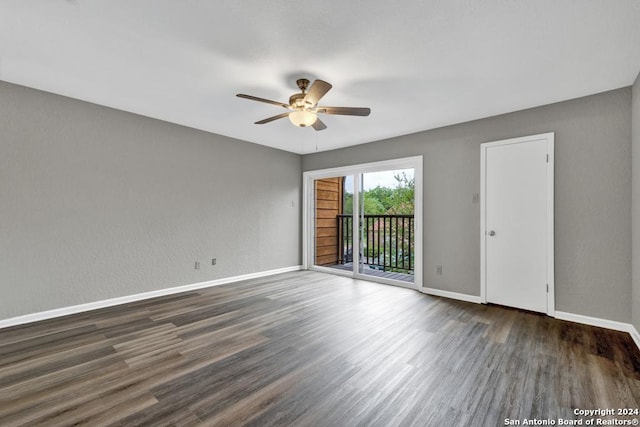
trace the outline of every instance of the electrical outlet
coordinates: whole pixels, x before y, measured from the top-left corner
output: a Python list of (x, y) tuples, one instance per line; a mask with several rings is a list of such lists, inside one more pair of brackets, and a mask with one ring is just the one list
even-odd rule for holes
[(438, 275), (442, 275), (443, 273), (443, 269), (442, 265), (437, 265), (437, 269), (436, 270)]
[(195, 268), (196, 270), (200, 269), (200, 263), (201, 262), (197, 261), (195, 263)]
[(216, 258), (212, 258), (211, 263), (211, 264), (215, 266), (217, 264), (217, 260)]

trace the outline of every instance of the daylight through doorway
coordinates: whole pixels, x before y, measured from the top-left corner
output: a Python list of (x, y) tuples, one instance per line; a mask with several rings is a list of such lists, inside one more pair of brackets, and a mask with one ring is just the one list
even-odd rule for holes
[[(413, 168), (404, 168), (349, 175), (328, 177), (314, 180), (314, 266), (318, 266), (375, 278), (404, 282), (410, 284), (414, 284), (415, 250), (415, 176)], [(360, 190), (355, 194), (356, 184)]]

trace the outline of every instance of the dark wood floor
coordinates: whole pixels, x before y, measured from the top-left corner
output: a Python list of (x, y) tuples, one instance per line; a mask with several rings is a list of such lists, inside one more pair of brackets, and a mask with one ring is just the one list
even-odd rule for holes
[(424, 295), (415, 291), (313, 272), (297, 272), (125, 305), (0, 331), (0, 426), (119, 425), (226, 425), (367, 426), (375, 425), (456, 426), (504, 426), (504, 418), (574, 418), (573, 408), (639, 408), (640, 399), (640, 354), (628, 334), (594, 328), (511, 309), (473, 304)]

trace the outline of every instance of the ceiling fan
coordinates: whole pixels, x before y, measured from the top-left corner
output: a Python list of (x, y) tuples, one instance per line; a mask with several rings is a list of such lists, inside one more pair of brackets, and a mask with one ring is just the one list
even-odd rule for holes
[(296, 81), (297, 85), (302, 92), (290, 96), (288, 104), (244, 94), (237, 94), (238, 97), (280, 106), (290, 111), (255, 122), (255, 124), (265, 124), (288, 116), (290, 120), (294, 125), (301, 127), (311, 126), (317, 131), (323, 130), (327, 127), (317, 115), (320, 114), (366, 116), (370, 115), (370, 108), (358, 107), (329, 107), (317, 105), (320, 100), (332, 87), (332, 85), (322, 80), (315, 80), (309, 88), (310, 80), (302, 78)]

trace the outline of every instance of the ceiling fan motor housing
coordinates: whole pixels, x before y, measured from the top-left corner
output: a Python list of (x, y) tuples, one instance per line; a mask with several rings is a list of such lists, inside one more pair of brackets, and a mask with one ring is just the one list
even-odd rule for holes
[(293, 95), (289, 98), (289, 101), (290, 107), (295, 109), (304, 107), (304, 100), (305, 94), (306, 93), (302, 92), (301, 93), (297, 93)]
[(302, 92), (304, 93), (306, 90), (310, 82), (308, 79), (303, 78), (296, 80), (297, 85)]

